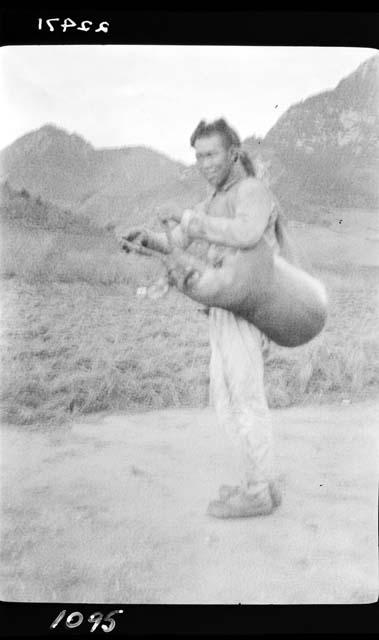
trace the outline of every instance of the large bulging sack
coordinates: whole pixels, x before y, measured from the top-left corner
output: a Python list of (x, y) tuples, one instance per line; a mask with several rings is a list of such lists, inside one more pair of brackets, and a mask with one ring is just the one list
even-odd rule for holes
[(174, 249), (166, 261), (171, 282), (185, 294), (194, 300), (207, 306), (221, 307), (243, 317), (258, 328), (277, 344), (289, 347), (299, 346), (313, 339), (324, 327), (327, 315), (327, 299), (325, 289), (321, 282), (300, 268), (289, 263), (283, 256), (275, 254), (262, 237), (254, 248), (246, 250), (239, 250), (234, 254), (226, 257), (221, 267), (212, 267), (196, 259), (179, 249)]

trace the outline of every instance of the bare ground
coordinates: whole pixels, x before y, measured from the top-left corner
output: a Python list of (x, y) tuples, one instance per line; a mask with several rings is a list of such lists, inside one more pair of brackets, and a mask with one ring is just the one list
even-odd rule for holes
[(2, 490), (1, 599), (10, 601), (160, 603), (362, 603), (376, 601), (378, 592), (377, 522), (378, 471), (377, 458), (377, 403), (294, 408), (274, 411), (278, 469), (284, 492), (283, 504), (274, 514), (261, 518), (219, 521), (206, 516), (207, 502), (215, 496), (220, 483), (238, 481), (238, 464), (225, 437), (218, 430), (211, 409), (160, 410), (148, 413), (96, 415), (68, 426), (45, 432), (2, 426)]

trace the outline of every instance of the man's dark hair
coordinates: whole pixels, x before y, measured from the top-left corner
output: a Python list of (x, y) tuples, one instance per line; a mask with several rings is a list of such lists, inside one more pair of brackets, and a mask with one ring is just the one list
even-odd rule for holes
[(241, 149), (241, 141), (239, 136), (235, 130), (227, 123), (225, 119), (221, 118), (208, 123), (204, 120), (201, 120), (195, 129), (191, 136), (190, 141), (191, 146), (194, 147), (197, 140), (200, 138), (208, 137), (215, 134), (219, 134), (222, 138), (227, 149), (233, 146), (237, 147), (239, 149), (238, 156), (245, 170), (248, 175), (255, 176), (256, 173), (252, 162), (246, 151)]
[(195, 143), (198, 138), (206, 137), (217, 134), (221, 135), (227, 148), (233, 145), (238, 147), (242, 144), (238, 134), (233, 128), (229, 126), (225, 119), (221, 118), (207, 124), (205, 120), (201, 120), (191, 136), (190, 141), (192, 147), (194, 147)]

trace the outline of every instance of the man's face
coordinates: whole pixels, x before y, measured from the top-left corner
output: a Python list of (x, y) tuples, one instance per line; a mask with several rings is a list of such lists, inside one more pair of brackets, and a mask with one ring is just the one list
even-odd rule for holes
[(197, 139), (194, 146), (196, 154), (197, 165), (202, 176), (214, 187), (221, 187), (227, 179), (234, 163), (235, 151), (232, 147), (228, 149), (225, 148), (222, 136), (216, 133), (205, 137), (201, 137)]

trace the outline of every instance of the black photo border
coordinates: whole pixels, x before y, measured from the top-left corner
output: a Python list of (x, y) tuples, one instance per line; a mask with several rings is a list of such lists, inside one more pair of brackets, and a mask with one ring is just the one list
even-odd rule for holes
[[(379, 12), (369, 11), (307, 10), (265, 11), (233, 10), (181, 10), (57, 9), (35, 8), (27, 9), (14, 6), (8, 9), (0, 9), (0, 46), (45, 45), (137, 44), (276, 46), (363, 47), (379, 49)], [(63, 635), (92, 637), (104, 633), (99, 629), (90, 635), (88, 623), (71, 630), (61, 625), (51, 631), (49, 627), (62, 609), (82, 612), (85, 621), (94, 611), (108, 612), (122, 608), (124, 613), (116, 617), (116, 625), (111, 635), (129, 638), (158, 637), (220, 637), (235, 636), (270, 637), (299, 634), (322, 635), (326, 633), (342, 635), (374, 634), (379, 632), (379, 617), (378, 602), (365, 605), (139, 605), (124, 603), (105, 604), (61, 603), (30, 603), (0, 602), (0, 638), (31, 637), (50, 638)], [(60, 28), (51, 32), (38, 29), (38, 18), (69, 17), (78, 22), (89, 19), (94, 23), (109, 22), (109, 32), (79, 31), (69, 28), (64, 34)]]

